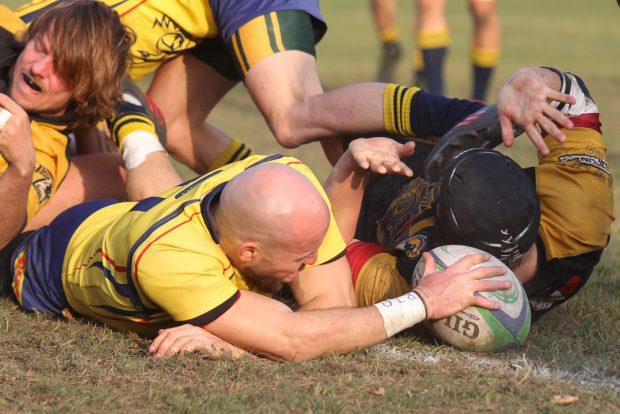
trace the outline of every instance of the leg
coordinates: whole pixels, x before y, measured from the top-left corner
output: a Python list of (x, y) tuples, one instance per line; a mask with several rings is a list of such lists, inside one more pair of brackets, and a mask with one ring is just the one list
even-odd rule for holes
[(382, 47), (382, 55), (380, 60), (378, 73), (376, 79), (380, 82), (392, 82), (394, 77), (393, 74), (395, 66), (401, 55), (400, 37), (396, 23), (396, 14), (397, 8), (395, 0), (371, 0), (371, 6), (374, 20)]
[(230, 145), (232, 138), (221, 131), (205, 122), (211, 110), (236, 83), (224, 77), (212, 68), (190, 54), (185, 53), (162, 65), (158, 70), (147, 93), (163, 112), (167, 123), (168, 150), (174, 158), (199, 173), (206, 173), (216, 160)]
[(474, 23), (474, 30), (471, 49), (473, 76), (473, 86), (471, 98), (484, 101), (487, 93), (493, 70), (496, 66), (499, 59), (501, 44), (501, 29), (495, 0), (470, 0), (470, 8)]
[(443, 63), (450, 41), (450, 37), (446, 19), (445, 18), (445, 8), (446, 0), (416, 0), (416, 49), (414, 52), (414, 69), (416, 73), (416, 82), (430, 93), (444, 95), (443, 68)]
[(125, 190), (125, 175), (120, 154), (92, 154), (74, 157), (68, 172), (58, 190), (52, 197), (46, 206), (27, 224), (24, 231), (34, 230), (48, 224), (63, 211), (74, 205), (88, 201), (113, 198), (123, 200), (127, 198)]

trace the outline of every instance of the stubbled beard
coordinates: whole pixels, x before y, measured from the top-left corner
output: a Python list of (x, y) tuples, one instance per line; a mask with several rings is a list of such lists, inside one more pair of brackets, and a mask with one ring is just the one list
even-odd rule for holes
[(284, 285), (283, 282), (274, 279), (269, 277), (265, 277), (249, 272), (245, 271), (243, 274), (246, 281), (249, 285), (267, 293), (275, 293), (281, 291)]

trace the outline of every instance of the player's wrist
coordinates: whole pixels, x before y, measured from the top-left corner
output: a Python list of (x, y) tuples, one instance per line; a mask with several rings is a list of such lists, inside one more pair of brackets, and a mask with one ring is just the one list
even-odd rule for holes
[(411, 290), (411, 292), (393, 299), (385, 300), (374, 305), (379, 312), (383, 320), (386, 336), (390, 337), (425, 320), (427, 316), (426, 306), (419, 294)]
[(22, 179), (26, 181), (30, 182), (35, 168), (35, 161), (34, 156), (18, 160), (8, 163), (7, 168), (5, 174), (12, 176), (17, 179)]

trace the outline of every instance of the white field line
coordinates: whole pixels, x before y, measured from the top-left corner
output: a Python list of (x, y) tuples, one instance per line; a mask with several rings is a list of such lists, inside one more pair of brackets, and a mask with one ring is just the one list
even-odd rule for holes
[(524, 356), (511, 361), (496, 360), (483, 355), (464, 352), (455, 356), (452, 350), (446, 347), (436, 347), (425, 350), (415, 349), (415, 351), (409, 351), (404, 348), (384, 342), (369, 349), (369, 353), (394, 361), (414, 361), (429, 364), (436, 364), (442, 362), (450, 362), (458, 358), (459, 362), (466, 363), (475, 368), (485, 368), (509, 370), (522, 377), (520, 381), (524, 381), (527, 377), (531, 376), (542, 379), (549, 379), (566, 380), (578, 385), (593, 388), (600, 387), (620, 391), (620, 378), (615, 376), (605, 376), (597, 372), (588, 369), (578, 372), (573, 372), (553, 369), (529, 360)]

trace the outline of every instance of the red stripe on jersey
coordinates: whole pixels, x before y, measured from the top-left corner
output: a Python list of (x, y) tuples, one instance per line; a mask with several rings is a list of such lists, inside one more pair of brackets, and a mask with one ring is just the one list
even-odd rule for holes
[(355, 241), (347, 246), (346, 252), (346, 256), (352, 271), (353, 285), (355, 285), (360, 272), (363, 267), (369, 259), (377, 254), (389, 252), (388, 250), (377, 244), (360, 241)]
[(135, 262), (134, 269), (134, 275), (136, 283), (139, 287), (138, 267), (142, 257), (147, 250), (157, 241), (174, 230), (192, 221), (193, 217), (202, 213), (200, 211), (194, 213), (190, 216), (189, 216), (187, 220), (183, 222), (178, 224), (172, 228), (162, 234), (150, 242), (142, 251), (139, 255)]
[(149, 0), (144, 0), (142, 1), (126, 11), (123, 13), (118, 15), (121, 17), (121, 18), (128, 14), (132, 11), (134, 10), (141, 5), (147, 2)]
[(575, 291), (581, 284), (581, 278), (577, 275), (573, 275), (570, 279), (566, 284), (559, 289), (559, 290), (565, 298), (568, 298), (573, 295)]
[(100, 253), (104, 259), (114, 267), (114, 270), (121, 272), (126, 272), (127, 268), (119, 265), (113, 260), (99, 247), (86, 261), (86, 262), (79, 265), (74, 269), (76, 271), (82, 268), (90, 266), (91, 261)]
[(589, 113), (587, 114), (583, 114), (575, 116), (570, 118), (574, 125), (574, 127), (578, 127), (589, 128), (601, 133), (601, 125), (598, 113)]
[[(602, 134), (600, 118), (598, 113), (588, 113), (574, 116), (569, 119), (573, 122), (574, 127), (588, 128)], [(543, 137), (550, 134), (546, 130), (542, 130)], [(554, 122), (557, 127), (561, 129), (564, 127)]]
[(126, 268), (125, 266), (121, 266), (115, 263), (115, 261), (110, 258), (106, 253), (101, 250), (103, 249), (98, 249), (98, 251), (100, 251), (103, 257), (113, 266), (116, 271), (122, 272), (126, 272)]

